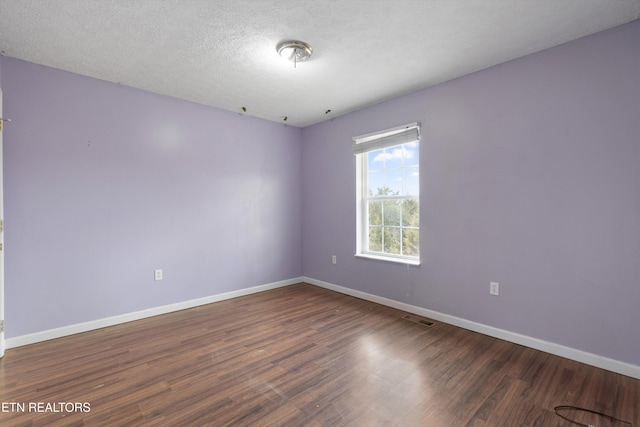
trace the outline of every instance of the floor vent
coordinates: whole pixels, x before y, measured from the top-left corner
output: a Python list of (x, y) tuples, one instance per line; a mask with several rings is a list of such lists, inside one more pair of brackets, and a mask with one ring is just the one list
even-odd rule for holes
[(401, 318), (429, 327), (434, 326), (435, 322), (429, 319), (428, 319), (413, 315), (406, 315)]

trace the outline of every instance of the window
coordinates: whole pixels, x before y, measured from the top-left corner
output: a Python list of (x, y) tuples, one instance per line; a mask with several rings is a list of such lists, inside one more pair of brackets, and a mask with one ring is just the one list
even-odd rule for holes
[(420, 264), (419, 231), (419, 144), (420, 135), (418, 122), (353, 138), (353, 151), (356, 156), (357, 194), (357, 231), (356, 256), (360, 256), (412, 264)]

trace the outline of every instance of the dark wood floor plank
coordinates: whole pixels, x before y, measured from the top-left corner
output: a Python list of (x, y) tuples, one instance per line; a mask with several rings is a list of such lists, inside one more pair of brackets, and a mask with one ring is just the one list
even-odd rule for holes
[[(553, 414), (554, 405), (574, 405), (605, 412), (640, 426), (640, 381), (438, 322), (431, 326), (421, 325), (401, 311), (306, 284), (299, 284), (9, 350), (0, 362), (0, 402), (89, 402), (91, 412), (0, 412), (0, 426), (28, 426), (322, 426), (549, 426), (568, 427), (572, 424)], [(592, 414), (574, 414), (598, 426)]]

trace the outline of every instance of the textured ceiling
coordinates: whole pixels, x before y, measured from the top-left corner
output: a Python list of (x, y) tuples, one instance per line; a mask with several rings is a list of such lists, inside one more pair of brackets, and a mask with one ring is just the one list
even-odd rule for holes
[[(303, 127), (401, 95), (637, 19), (640, 15), (640, 0), (224, 0), (0, 0), (0, 54), (7, 56), (228, 110), (240, 112), (244, 106), (248, 115), (281, 122), (286, 115), (290, 125)], [(277, 55), (274, 48), (279, 41), (292, 38), (309, 42), (315, 50), (311, 60), (295, 68)]]

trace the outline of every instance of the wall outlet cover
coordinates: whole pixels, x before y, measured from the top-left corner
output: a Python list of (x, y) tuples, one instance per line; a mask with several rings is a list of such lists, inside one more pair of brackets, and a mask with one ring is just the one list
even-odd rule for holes
[(497, 282), (490, 282), (490, 294), (493, 295), (498, 296), (499, 294), (499, 283)]

